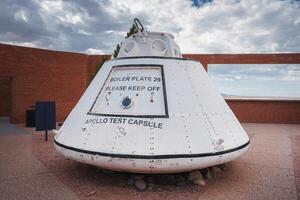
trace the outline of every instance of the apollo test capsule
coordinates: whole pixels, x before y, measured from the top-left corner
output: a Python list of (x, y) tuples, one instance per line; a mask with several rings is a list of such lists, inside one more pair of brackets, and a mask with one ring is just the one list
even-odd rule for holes
[(202, 65), (196, 61), (182, 58), (179, 47), (174, 41), (172, 34), (146, 31), (137, 19), (134, 19), (139, 31), (123, 41), (118, 58), (106, 61), (67, 118), (60, 129), (56, 132), (54, 144), (56, 149), (65, 156), (76, 161), (93, 165), (110, 170), (143, 173), (168, 173), (190, 171), (225, 163), (235, 159), (246, 152), (250, 142), (249, 138), (239, 122), (213, 84)]

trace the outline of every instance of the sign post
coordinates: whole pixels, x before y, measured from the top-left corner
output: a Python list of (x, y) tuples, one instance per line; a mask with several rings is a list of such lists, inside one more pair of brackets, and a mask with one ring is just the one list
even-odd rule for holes
[(56, 115), (55, 102), (49, 102), (51, 101), (47, 102), (36, 102), (36, 110), (35, 114), (36, 126), (36, 131), (45, 131), (45, 141), (48, 141), (48, 130), (51, 130), (56, 128)]

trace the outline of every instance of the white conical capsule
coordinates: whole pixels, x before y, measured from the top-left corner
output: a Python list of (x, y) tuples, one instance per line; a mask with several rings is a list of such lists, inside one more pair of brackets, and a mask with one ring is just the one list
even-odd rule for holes
[(250, 142), (249, 138), (221, 95), (214, 86), (203, 66), (197, 61), (182, 58), (178, 46), (174, 41), (173, 36), (167, 33), (147, 32), (144, 29), (126, 39), (121, 46), (118, 58), (105, 62), (84, 93), (55, 136), (55, 148), (66, 157), (81, 162), (112, 170), (141, 173), (173, 173), (197, 170), (232, 161), (247, 151)]

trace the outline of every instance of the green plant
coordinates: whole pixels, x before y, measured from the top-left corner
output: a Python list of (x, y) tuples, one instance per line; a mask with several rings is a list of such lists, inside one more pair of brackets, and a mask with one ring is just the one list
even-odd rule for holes
[(102, 56), (102, 57), (99, 63), (96, 64), (95, 69), (95, 73), (92, 74), (90, 78), (90, 81), (92, 81), (95, 76), (105, 62), (111, 58), (108, 56)]
[(137, 33), (137, 29), (135, 24), (133, 24), (127, 33), (125, 38), (127, 38), (136, 33)]
[(117, 58), (118, 55), (120, 50), (121, 44), (122, 43), (118, 44), (117, 45), (115, 49), (114, 48), (113, 58)]

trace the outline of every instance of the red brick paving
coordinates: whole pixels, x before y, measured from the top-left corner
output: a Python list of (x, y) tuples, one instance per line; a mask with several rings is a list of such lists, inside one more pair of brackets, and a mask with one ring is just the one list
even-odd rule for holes
[[(19, 169), (9, 162), (5, 166), (1, 164), (3, 159), (9, 160), (10, 155), (17, 156), (13, 149), (14, 145), (19, 145), (26, 150), (26, 144), (31, 143), (31, 147), (32, 156), (37, 158), (36, 164), (30, 164), (31, 167), (26, 167), (28, 164), (26, 157), (22, 162), (24, 170), (16, 173), (19, 174), (25, 174), (28, 178), (10, 179), (9, 184), (0, 185), (0, 199), (8, 194), (17, 199), (27, 194), (26, 192), (44, 187), (53, 198), (57, 196), (56, 191), (62, 195), (66, 193), (68, 198), (74, 195), (81, 199), (174, 199), (240, 199), (244, 200), (251, 199), (296, 199), (300, 197), (299, 192), (299, 150), (300, 130), (300, 125), (252, 124), (242, 124), (251, 137), (251, 146), (249, 152), (238, 159), (230, 163), (226, 171), (214, 178), (208, 181), (206, 187), (201, 187), (189, 184), (185, 186), (179, 186), (168, 185), (166, 186), (156, 185), (144, 192), (139, 192), (132, 186), (127, 185), (126, 174), (114, 173), (110, 173), (95, 167), (75, 162), (67, 159), (56, 152), (53, 146), (53, 136), (50, 136), (48, 142), (44, 142), (44, 134), (30, 130), (32, 132), (30, 140), (25, 136), (21, 135), (6, 137), (0, 136), (0, 178), (9, 178), (8, 175), (14, 171), (7, 168)], [(15, 194), (14, 185), (15, 183), (18, 187), (25, 186), (20, 191), (24, 195)], [(45, 196), (29, 194), (30, 199), (42, 199)], [(9, 145), (10, 151), (5, 157), (5, 150), (4, 145)], [(26, 187), (26, 181), (32, 180), (36, 183)], [(19, 156), (11, 159), (23, 160)], [(57, 186), (53, 186), (53, 181)], [(52, 186), (47, 188), (48, 184)], [(63, 193), (60, 191), (67, 191)]]

